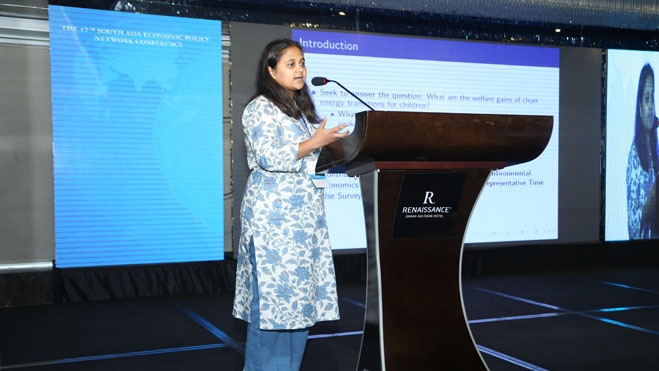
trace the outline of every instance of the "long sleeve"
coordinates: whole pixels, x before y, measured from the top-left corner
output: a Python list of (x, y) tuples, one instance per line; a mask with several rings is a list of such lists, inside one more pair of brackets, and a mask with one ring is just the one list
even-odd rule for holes
[(284, 114), (275, 105), (264, 98), (257, 98), (246, 107), (243, 116), (243, 126), (248, 156), (248, 165), (252, 170), (257, 166), (264, 170), (274, 172), (299, 172), (302, 168), (302, 161), (297, 160), (298, 143), (306, 139), (306, 134), (298, 121)]

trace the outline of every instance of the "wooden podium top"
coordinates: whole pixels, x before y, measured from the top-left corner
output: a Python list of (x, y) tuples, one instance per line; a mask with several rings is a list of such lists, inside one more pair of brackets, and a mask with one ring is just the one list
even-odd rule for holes
[(370, 167), (385, 166), (401, 166), (405, 168), (470, 168), (479, 163), (485, 167), (498, 168), (530, 161), (540, 155), (546, 147), (553, 129), (553, 116), (485, 114), (466, 114), (388, 111), (364, 111), (356, 114), (354, 131), (347, 137), (322, 149), (316, 170), (320, 172), (352, 162), (358, 166), (371, 163)]

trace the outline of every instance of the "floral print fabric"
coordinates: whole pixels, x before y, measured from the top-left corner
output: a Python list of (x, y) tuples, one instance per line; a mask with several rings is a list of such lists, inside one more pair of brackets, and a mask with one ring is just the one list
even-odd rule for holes
[(318, 150), (297, 161), (298, 143), (308, 139), (315, 129), (285, 114), (275, 105), (264, 97), (257, 97), (246, 106), (242, 117), (247, 155), (247, 162), (251, 172), (248, 179), (241, 207), (241, 231), (233, 316), (250, 322), (251, 284), (252, 265), (249, 260), (249, 242), (253, 239), (260, 301), (260, 328), (266, 330), (298, 329), (309, 327), (319, 321), (335, 320), (339, 318), (334, 266), (325, 216), (323, 190), (314, 186), (307, 171), (309, 164), (314, 168), (319, 154)]
[(635, 144), (632, 144), (628, 160), (626, 177), (627, 179), (627, 205), (628, 227), (629, 239), (650, 238), (650, 230), (646, 228), (648, 226), (641, 226), (642, 209), (648, 197), (648, 192), (654, 183), (654, 175), (652, 171), (648, 172), (642, 168), (638, 152)]

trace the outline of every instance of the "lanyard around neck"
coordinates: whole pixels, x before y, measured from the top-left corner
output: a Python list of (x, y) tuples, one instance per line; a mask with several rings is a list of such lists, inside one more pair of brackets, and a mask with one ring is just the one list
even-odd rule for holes
[(300, 119), (302, 122), (306, 130), (310, 137), (312, 137), (312, 135), (308, 125), (304, 117), (300, 117), (302, 118)]

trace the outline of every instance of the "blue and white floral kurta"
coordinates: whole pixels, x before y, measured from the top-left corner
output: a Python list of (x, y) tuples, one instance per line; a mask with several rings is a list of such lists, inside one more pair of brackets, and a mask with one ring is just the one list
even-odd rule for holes
[[(252, 267), (249, 260), (249, 242), (253, 239), (255, 251), (257, 277), (260, 301), (260, 328), (265, 330), (307, 328), (319, 321), (335, 320), (339, 319), (335, 274), (324, 210), (324, 191), (314, 186), (307, 171), (307, 163), (315, 165), (320, 151), (316, 151), (297, 161), (298, 144), (311, 136), (302, 122), (288, 116), (269, 100), (261, 96), (250, 102), (243, 113), (242, 121), (245, 138), (248, 166), (251, 170), (241, 207), (241, 231), (233, 315), (246, 321), (250, 321), (250, 306), (252, 295), (250, 291)], [(311, 135), (315, 129), (309, 125)]]
[[(642, 210), (648, 198), (648, 194), (655, 181), (654, 171), (646, 171), (642, 168), (638, 150), (633, 142), (629, 153), (626, 173), (627, 189), (627, 206), (628, 228), (629, 238), (634, 239), (651, 238), (651, 228), (654, 225), (642, 225)], [(652, 159), (649, 159), (650, 163), (652, 163)]]

